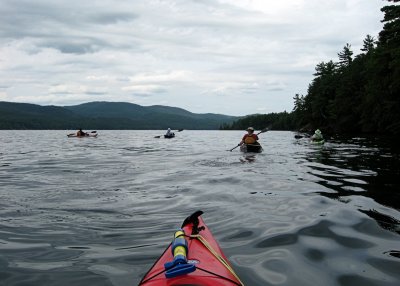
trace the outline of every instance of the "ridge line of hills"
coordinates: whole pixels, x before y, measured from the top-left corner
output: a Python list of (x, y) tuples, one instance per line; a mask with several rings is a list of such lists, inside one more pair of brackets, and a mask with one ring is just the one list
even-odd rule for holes
[(218, 129), (224, 124), (229, 124), (240, 117), (219, 114), (207, 113), (203, 114), (193, 113), (181, 108), (160, 105), (146, 106), (124, 102), (91, 102), (70, 106), (57, 106), (49, 105), (45, 106), (27, 103), (19, 103), (0, 101), (0, 129), (30, 129), (34, 130), (47, 129), (69, 129), (74, 130), (78, 128), (89, 129), (118, 130), (131, 129), (135, 130), (158, 129), (164, 129), (168, 128), (177, 129), (209, 130)]

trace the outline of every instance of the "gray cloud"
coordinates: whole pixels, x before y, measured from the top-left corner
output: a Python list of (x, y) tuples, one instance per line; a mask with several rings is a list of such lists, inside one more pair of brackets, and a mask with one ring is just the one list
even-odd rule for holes
[(115, 24), (121, 22), (129, 22), (135, 20), (138, 16), (133, 13), (120, 12), (117, 12), (113, 13), (105, 13), (92, 15), (90, 18), (92, 19), (94, 23), (99, 24), (107, 25), (108, 24)]
[(87, 91), (89, 92), (85, 92), (85, 94), (92, 95), (104, 95), (108, 93), (106, 92), (101, 92), (91, 91)]
[(141, 97), (145, 98), (150, 97), (153, 95), (149, 93), (133, 93), (132, 95), (133, 97), (138, 96), (136, 97)]
[(70, 53), (77, 54), (92, 53), (104, 48), (114, 47), (112, 40), (107, 37), (106, 33), (102, 32), (102, 26), (125, 23), (135, 20), (138, 16), (134, 12), (118, 11), (110, 11), (105, 7), (98, 9), (94, 6), (81, 3), (76, 3), (67, 7), (59, 3), (52, 1), (2, 1), (0, 24), (2, 28), (0, 31), (1, 40), (31, 38), (38, 48), (44, 47), (56, 49), (63, 53)]
[(376, 1), (342, 0), (329, 1), (311, 0), (276, 1), (268, 0), (162, 0), (128, 1), (99, 0), (95, 2), (39, 0), (0, 0), (0, 94), (2, 100), (25, 101), (36, 103), (71, 104), (92, 100), (130, 101), (150, 105), (162, 102), (181, 107), (197, 112), (221, 112), (238, 115), (253, 113), (258, 108), (271, 111), (291, 110), (293, 94), (305, 92), (317, 62), (337, 59), (337, 54), (347, 42), (353, 45), (356, 55), (366, 33), (376, 36), (382, 26), (380, 7), (386, 3)]
[(42, 48), (52, 48), (58, 50), (62, 53), (73, 54), (80, 54), (93, 53), (99, 51), (100, 49), (108, 46), (106, 43), (97, 39), (89, 38), (79, 38), (75, 37), (70, 39), (64, 38), (57, 38), (44, 40), (37, 44), (37, 47)]

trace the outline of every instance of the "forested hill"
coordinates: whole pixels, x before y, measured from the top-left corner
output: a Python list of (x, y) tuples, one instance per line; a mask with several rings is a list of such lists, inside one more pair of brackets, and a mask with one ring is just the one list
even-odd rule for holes
[(295, 130), (296, 125), (294, 121), (293, 113), (283, 112), (278, 113), (258, 114), (249, 115), (236, 120), (230, 124), (223, 124), (220, 129), (227, 130), (244, 130), (248, 127), (253, 127), (258, 130), (263, 130), (261, 129), (267, 128), (273, 130)]
[(134, 104), (121, 102), (92, 102), (74, 106), (67, 106), (63, 107), (53, 106), (42, 106), (33, 104), (4, 102), (0, 102), (0, 129), (70, 129), (74, 130), (78, 128), (89, 129), (164, 129), (168, 128), (177, 129), (217, 129), (223, 124), (231, 123), (236, 117), (217, 114), (196, 114), (180, 108), (164, 106), (142, 106)]
[(384, 26), (377, 39), (369, 35), (365, 37), (360, 53), (355, 56), (350, 44), (346, 44), (338, 54), (338, 60), (318, 63), (315, 69), (314, 78), (308, 87), (307, 94), (303, 95), (296, 94), (294, 98), (294, 112), (263, 115), (252, 115), (239, 120), (230, 125), (223, 126), (224, 129), (242, 129), (248, 125), (252, 125), (256, 128), (261, 129), (268, 125), (280, 130), (294, 129), (304, 129), (311, 130), (319, 128), (327, 132), (350, 133), (371, 133), (400, 134), (400, 7), (399, 0), (391, 0), (389, 4), (381, 9), (384, 14), (383, 20)]
[[(321, 62), (316, 67), (315, 77), (309, 86), (306, 96), (295, 95), (294, 117), (297, 125), (327, 128), (337, 132), (400, 133), (400, 5), (389, 5), (381, 9), (384, 14), (384, 26), (377, 40), (369, 35), (364, 39), (360, 54), (354, 57), (350, 44), (346, 44), (342, 51), (338, 53), (338, 61)], [(399, 0), (389, 1), (398, 2)]]

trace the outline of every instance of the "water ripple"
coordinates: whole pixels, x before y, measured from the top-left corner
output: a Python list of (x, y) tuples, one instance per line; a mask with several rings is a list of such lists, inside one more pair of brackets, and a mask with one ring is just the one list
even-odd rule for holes
[(0, 285), (18, 286), (23, 285), (135, 285), (172, 239), (173, 232), (187, 215), (199, 209), (205, 211), (204, 218), (239, 275), (246, 285), (322, 285), (367, 285), (400, 285), (400, 249), (398, 244), (400, 231), (399, 154), (395, 143), (374, 138), (331, 138), (322, 146), (311, 145), (306, 139), (295, 140), (292, 132), (268, 132), (260, 136), (265, 152), (250, 156), (241, 154), (238, 150), (228, 151), (241, 138), (242, 132), (232, 131), (185, 131), (172, 140), (154, 138), (161, 131), (99, 131), (99, 138), (66, 138), (64, 131), (14, 131), (13, 141), (7, 136), (0, 136), (0, 279)]

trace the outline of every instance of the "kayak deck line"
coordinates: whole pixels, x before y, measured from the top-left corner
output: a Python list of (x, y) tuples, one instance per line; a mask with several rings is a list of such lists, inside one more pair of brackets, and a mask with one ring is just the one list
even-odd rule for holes
[[(145, 275), (138, 285), (139, 286), (150, 281), (159, 275), (160, 275), (166, 272), (166, 269), (164, 269), (161, 271), (148, 278), (144, 280), (145, 277), (149, 274), (153, 267), (149, 269), (149, 270)], [(171, 242), (167, 248), (166, 248), (162, 254), (156, 261), (153, 266), (157, 264), (157, 263), (164, 255), (171, 246), (172, 244)]]
[(240, 146), (240, 151), (246, 153), (261, 153), (263, 150), (262, 146), (258, 143), (259, 144), (248, 144), (244, 143), (244, 144)]
[[(233, 269), (210, 231), (200, 216), (203, 212), (199, 211), (186, 218), (181, 229), (175, 232), (174, 239), (143, 277), (138, 286), (198, 285), (209, 286), (234, 286), (245, 286)], [(184, 257), (182, 261), (182, 253)]]
[[(221, 263), (239, 282), (239, 283), (228, 278), (202, 268), (197, 266), (197, 269), (205, 272), (219, 277), (223, 279), (225, 279), (239, 286), (244, 286), (243, 282), (240, 279), (234, 271), (226, 260), (214, 250), (210, 244), (200, 235), (185, 235), (185, 237), (187, 237), (191, 239), (196, 239), (200, 241)], [(139, 284), (139, 286), (143, 283), (145, 283), (166, 272), (168, 270), (164, 269), (151, 277), (143, 281)], [(163, 254), (168, 250), (171, 245), (171, 243), (165, 250)]]
[[(218, 254), (206, 240), (199, 234), (195, 235), (190, 235), (187, 237), (198, 239), (210, 252), (211, 253), (220, 261), (222, 265), (226, 267), (231, 274), (241, 283), (236, 285), (244, 286), (243, 282), (240, 279), (229, 264), (222, 256)], [(231, 281), (229, 278), (225, 278), (227, 279)], [(211, 274), (218, 275), (214, 273), (213, 273)], [(205, 271), (202, 269), (201, 269), (201, 270)]]

